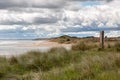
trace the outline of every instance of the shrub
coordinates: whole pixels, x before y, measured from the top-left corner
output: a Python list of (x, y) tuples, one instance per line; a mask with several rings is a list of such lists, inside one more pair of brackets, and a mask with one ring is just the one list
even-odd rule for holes
[(12, 66), (12, 64), (17, 64), (18, 62), (17, 58), (13, 56), (13, 58), (12, 56), (9, 60), (9, 62)]
[(77, 44), (72, 46), (72, 50), (79, 50), (84, 51), (89, 49), (89, 47), (83, 42), (81, 42)]
[(120, 43), (118, 42), (116, 42), (114, 46), (116, 47), (120, 47)]
[(114, 47), (116, 51), (120, 51), (120, 43), (118, 42), (116, 42), (114, 46)]
[(98, 49), (96, 50), (100, 51), (104, 51), (104, 48), (98, 47)]
[(61, 54), (69, 52), (64, 48), (62, 47), (54, 47), (56, 48), (52, 48), (47, 52), (50, 53), (61, 53)]
[(0, 73), (0, 78), (4, 77), (5, 73), (1, 72)]
[(107, 48), (111, 48), (111, 45), (109, 44), (108, 43)]

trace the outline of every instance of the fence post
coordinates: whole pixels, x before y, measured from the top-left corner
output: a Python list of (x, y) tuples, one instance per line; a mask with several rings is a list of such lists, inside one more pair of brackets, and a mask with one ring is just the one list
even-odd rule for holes
[(104, 48), (104, 31), (101, 31), (100, 34), (100, 47), (103, 48)]

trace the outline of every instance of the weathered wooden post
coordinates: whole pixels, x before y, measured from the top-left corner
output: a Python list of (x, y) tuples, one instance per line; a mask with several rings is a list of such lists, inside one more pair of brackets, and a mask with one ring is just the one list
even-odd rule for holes
[(100, 47), (103, 48), (104, 48), (104, 31), (101, 31), (100, 34)]

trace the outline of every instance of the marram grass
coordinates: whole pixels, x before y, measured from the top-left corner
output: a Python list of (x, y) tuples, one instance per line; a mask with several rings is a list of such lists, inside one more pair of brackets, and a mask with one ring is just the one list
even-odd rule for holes
[(63, 48), (53, 48), (47, 52), (31, 51), (23, 55), (21, 55), (17, 57), (12, 56), (14, 57), (7, 58), (1, 57), (0, 60), (0, 80), (119, 80), (120, 78), (120, 53), (119, 48), (120, 50), (119, 44), (112, 45), (114, 46), (109, 45), (110, 47), (103, 49), (105, 50), (100, 50), (96, 49), (99, 47), (93, 45), (89, 46), (84, 43), (80, 43), (80, 44), (72, 46), (72, 50), (69, 50), (69, 51)]

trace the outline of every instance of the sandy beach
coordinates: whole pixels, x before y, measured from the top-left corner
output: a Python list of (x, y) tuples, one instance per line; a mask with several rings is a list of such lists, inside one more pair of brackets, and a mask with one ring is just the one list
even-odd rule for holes
[(19, 44), (21, 45), (15, 45), (18, 47), (70, 47), (72, 45), (70, 44), (62, 44), (55, 42), (54, 42), (47, 40), (40, 40), (36, 41), (32, 41), (34, 42), (26, 45)]
[(1, 40), (0, 43), (0, 56), (15, 56), (26, 53), (26, 52), (34, 50), (41, 51), (42, 52), (47, 51), (52, 48), (55, 47), (63, 47), (69, 50), (71, 48), (71, 44), (60, 44), (56, 42), (52, 42), (48, 40)]

